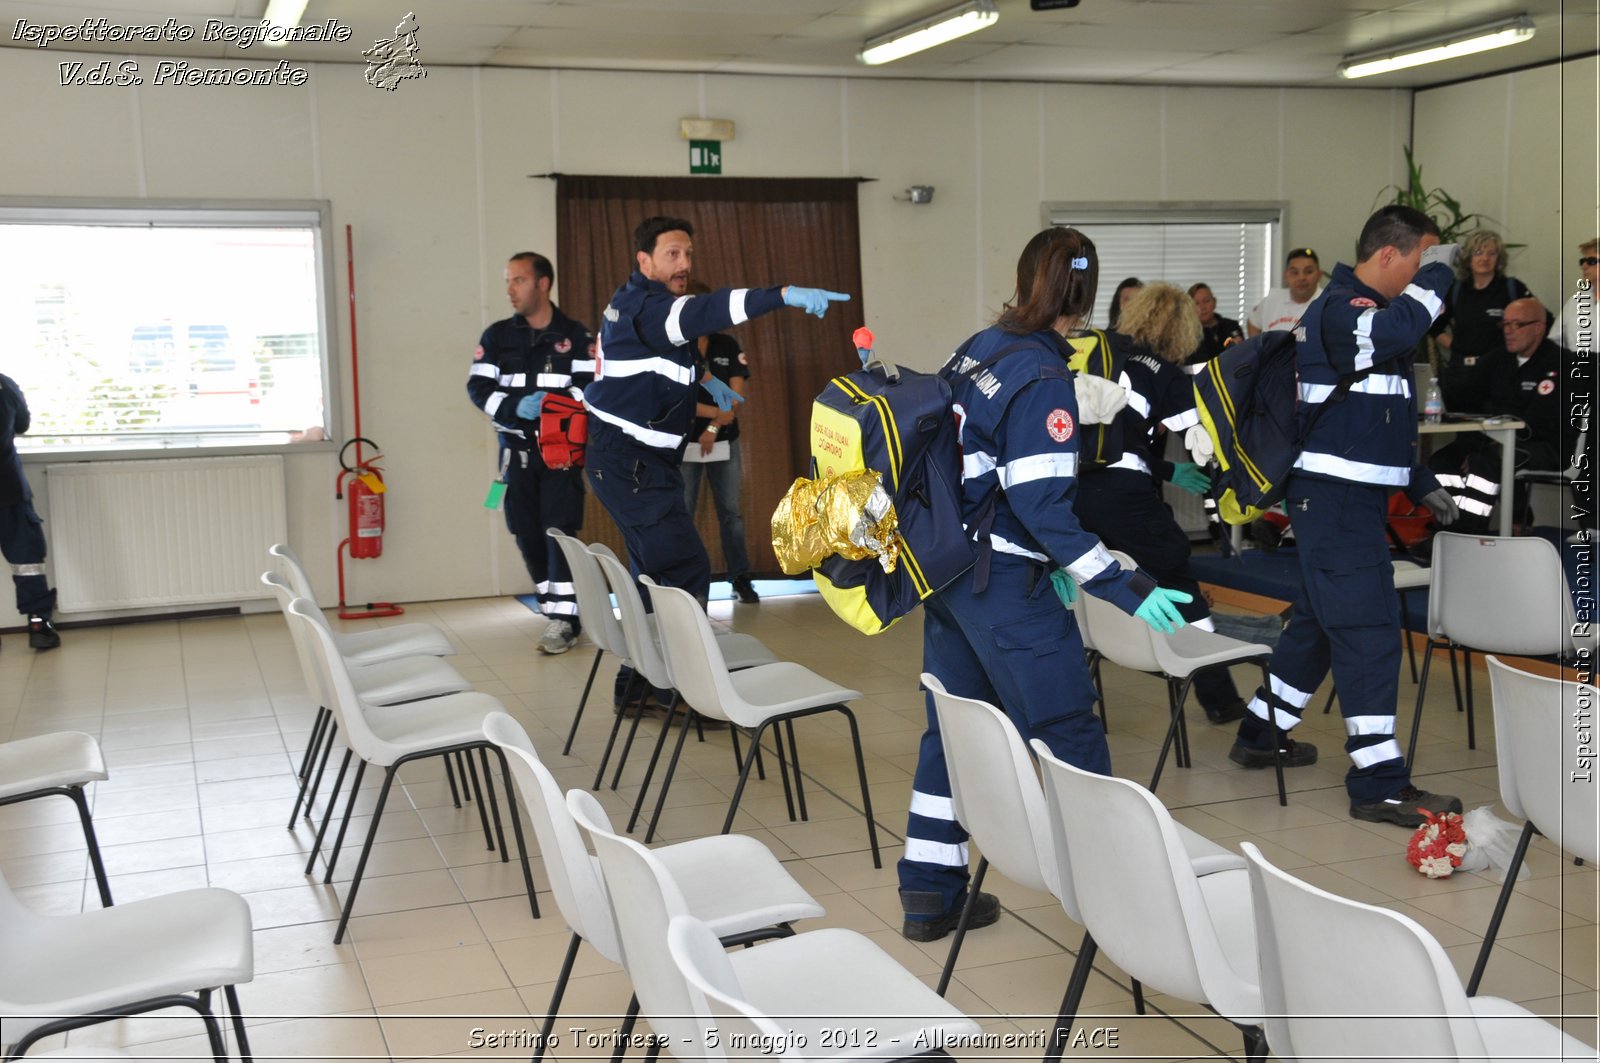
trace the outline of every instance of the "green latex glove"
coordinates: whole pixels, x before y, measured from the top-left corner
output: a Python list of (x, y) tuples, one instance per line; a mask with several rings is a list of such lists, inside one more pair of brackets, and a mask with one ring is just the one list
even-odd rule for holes
[(1191, 594), (1156, 587), (1135, 611), (1134, 615), (1145, 622), (1155, 630), (1164, 634), (1170, 634), (1186, 624), (1178, 610), (1177, 605), (1191, 602), (1193, 599)]
[(1065, 569), (1057, 568), (1050, 573), (1050, 580), (1055, 592), (1065, 608), (1071, 610), (1078, 593), (1077, 583)]
[(1181, 489), (1193, 494), (1202, 495), (1212, 487), (1210, 477), (1194, 463), (1179, 462), (1174, 464), (1171, 482)]

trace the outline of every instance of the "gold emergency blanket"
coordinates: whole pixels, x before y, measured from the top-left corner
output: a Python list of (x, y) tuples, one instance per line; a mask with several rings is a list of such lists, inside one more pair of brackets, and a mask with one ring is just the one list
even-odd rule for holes
[(798, 478), (780, 501), (772, 517), (772, 542), (783, 572), (796, 576), (820, 565), (829, 556), (836, 554), (853, 561), (876, 556), (885, 572), (894, 572), (899, 552), (898, 522), (891, 497), (882, 485), (881, 473), (868, 469), (816, 479)]

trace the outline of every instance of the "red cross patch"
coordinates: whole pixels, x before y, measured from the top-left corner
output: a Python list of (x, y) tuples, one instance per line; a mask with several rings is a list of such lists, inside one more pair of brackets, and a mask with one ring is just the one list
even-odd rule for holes
[(1540, 381), (1537, 386), (1537, 393), (1540, 395), (1551, 395), (1555, 390), (1555, 380), (1547, 378)]
[(475, 350), (474, 357), (473, 355), (474, 361), (481, 361), (484, 356), (484, 348), (480, 345), (478, 345)]
[(572, 345), (570, 340), (566, 338), (561, 338), (554, 346), (557, 353), (565, 354), (571, 350)]
[(1046, 424), (1047, 430), (1051, 438), (1061, 444), (1071, 438), (1074, 428), (1074, 422), (1072, 416), (1064, 409), (1058, 408), (1053, 410), (1048, 414)]

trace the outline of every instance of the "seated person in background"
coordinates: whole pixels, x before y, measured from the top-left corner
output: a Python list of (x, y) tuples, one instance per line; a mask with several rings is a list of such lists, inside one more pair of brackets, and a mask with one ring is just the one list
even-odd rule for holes
[[(1575, 437), (1563, 433), (1572, 385), (1562, 386), (1571, 356), (1546, 338), (1547, 311), (1537, 299), (1528, 296), (1506, 305), (1499, 324), (1505, 340), (1482, 357), (1486, 412), (1517, 417), (1528, 425), (1518, 432), (1515, 459), (1516, 468), (1559, 470), (1567, 467)], [(1464, 514), (1456, 530), (1472, 533), (1489, 532), (1491, 508), (1505, 485), (1499, 483), (1501, 464), (1499, 445), (1487, 435), (1469, 432), (1435, 453), (1428, 462)], [(1525, 485), (1514, 487), (1514, 521), (1521, 526), (1530, 522)]]
[(1470, 233), (1462, 242), (1460, 256), (1455, 265), (1457, 278), (1446, 296), (1444, 313), (1431, 332), (1449, 353), (1440, 378), (1446, 410), (1456, 413), (1494, 413), (1485, 404), (1490, 392), (1487, 356), (1501, 344), (1500, 323), (1509, 304), (1530, 294), (1524, 283), (1504, 274), (1505, 248), (1500, 236), (1490, 230), (1482, 229)]
[(1122, 309), (1145, 284), (1137, 277), (1128, 277), (1119, 283), (1114, 292), (1110, 304), (1108, 319), (1107, 330), (1114, 330), (1118, 328)]
[[(1596, 324), (1595, 317), (1595, 288), (1600, 270), (1600, 237), (1580, 244), (1578, 263), (1580, 273), (1575, 290), (1549, 331), (1549, 340), (1574, 352), (1583, 349), (1593, 353)], [(1586, 311), (1587, 324), (1584, 328), (1579, 324), (1580, 311)]]
[(1202, 282), (1190, 286), (1186, 292), (1193, 301), (1202, 329), (1202, 337), (1199, 347), (1185, 360), (1184, 364), (1195, 365), (1208, 361), (1218, 356), (1226, 347), (1243, 339), (1244, 333), (1240, 323), (1217, 313), (1217, 301), (1209, 286)]
[(1263, 332), (1293, 329), (1319, 290), (1323, 277), (1316, 251), (1308, 247), (1292, 249), (1287, 255), (1283, 277), (1284, 287), (1271, 289), (1247, 316), (1247, 334), (1252, 337)]
[[(1172, 463), (1156, 456), (1166, 441), (1155, 437), (1158, 427), (1180, 434), (1200, 424), (1190, 377), (1179, 366), (1196, 345), (1201, 331), (1194, 302), (1175, 286), (1157, 281), (1142, 289), (1126, 306), (1119, 331), (1109, 335), (1121, 382), (1129, 401), (1120, 414), (1123, 455), (1109, 466), (1083, 462), (1074, 510), (1082, 527), (1111, 548), (1124, 550), (1158, 585), (1187, 593), (1192, 599), (1177, 608), (1187, 622), (1205, 630), (1214, 630), (1206, 600), (1190, 570), (1190, 542), (1162, 497), (1159, 482), (1168, 481), (1199, 495), (1209, 487), (1209, 477), (1192, 462)], [(1245, 705), (1226, 670), (1212, 670), (1196, 676), (1194, 687), (1209, 721), (1221, 724), (1241, 719)]]

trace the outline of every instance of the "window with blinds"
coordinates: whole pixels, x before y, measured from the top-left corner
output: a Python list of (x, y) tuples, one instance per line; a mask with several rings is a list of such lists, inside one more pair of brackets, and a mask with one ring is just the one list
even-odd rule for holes
[(0, 203), (0, 350), (6, 353), (6, 370), (25, 392), (32, 418), (31, 430), (16, 440), (23, 453), (169, 451), (271, 447), (326, 439), (330, 436), (327, 234), (327, 204), (259, 205), (217, 209), (187, 205), (113, 204), (94, 206)]
[(1118, 284), (1126, 277), (1137, 277), (1146, 283), (1160, 279), (1185, 288), (1200, 281), (1210, 286), (1218, 302), (1217, 313), (1241, 321), (1275, 281), (1273, 268), (1281, 227), (1281, 209), (1276, 206), (1154, 208), (1090, 206), (1059, 204), (1046, 207), (1050, 225), (1077, 227), (1094, 241), (1099, 259), (1099, 284), (1094, 321), (1102, 325), (1107, 321), (1111, 298)]

